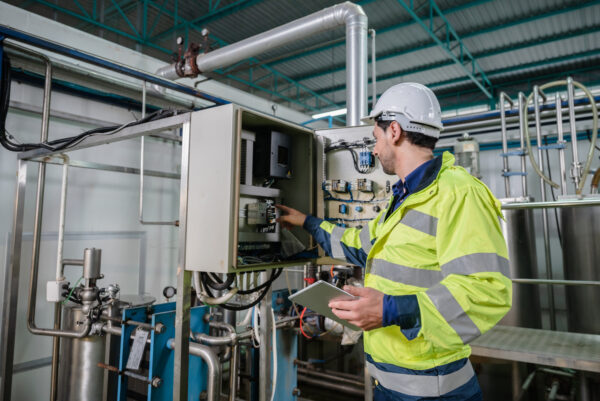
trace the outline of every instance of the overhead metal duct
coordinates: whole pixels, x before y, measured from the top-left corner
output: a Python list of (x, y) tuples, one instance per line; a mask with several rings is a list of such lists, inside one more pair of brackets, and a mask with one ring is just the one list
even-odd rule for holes
[(232, 65), (240, 61), (274, 49), (283, 45), (295, 42), (306, 37), (332, 29), (345, 24), (346, 28), (346, 82), (347, 126), (360, 125), (360, 118), (367, 114), (367, 32), (368, 18), (361, 7), (348, 1), (324, 9), (286, 24), (208, 53), (204, 53), (170, 65), (162, 67), (156, 71), (156, 75), (168, 79), (176, 79), (180, 77), (192, 77), (204, 72), (209, 72)]

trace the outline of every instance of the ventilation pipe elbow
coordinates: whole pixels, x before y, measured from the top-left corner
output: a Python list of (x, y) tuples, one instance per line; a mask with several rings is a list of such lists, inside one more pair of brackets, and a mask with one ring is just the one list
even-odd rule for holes
[(359, 125), (361, 117), (367, 114), (367, 39), (368, 19), (361, 6), (347, 1), (327, 8), (270, 30), (216, 50), (195, 56), (195, 60), (186, 60), (163, 67), (157, 70), (156, 74), (168, 79), (174, 79), (185, 76), (193, 76), (203, 72), (209, 72), (232, 65), (246, 59), (313, 35), (324, 32), (342, 25), (346, 24), (346, 42), (347, 46), (346, 61), (346, 78), (347, 82), (346, 101), (348, 110), (347, 117), (347, 126)]

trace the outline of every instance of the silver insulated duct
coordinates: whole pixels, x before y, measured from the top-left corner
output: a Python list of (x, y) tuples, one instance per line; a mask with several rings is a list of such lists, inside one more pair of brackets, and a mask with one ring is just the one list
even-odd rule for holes
[[(360, 124), (360, 117), (367, 115), (367, 31), (368, 19), (361, 6), (347, 1), (327, 8), (278, 27), (227, 46), (196, 57), (195, 64), (199, 72), (209, 72), (232, 65), (240, 61), (318, 33), (346, 24), (346, 83), (347, 125), (352, 126)], [(159, 68), (155, 74), (167, 79), (175, 79), (180, 77), (175, 64)]]

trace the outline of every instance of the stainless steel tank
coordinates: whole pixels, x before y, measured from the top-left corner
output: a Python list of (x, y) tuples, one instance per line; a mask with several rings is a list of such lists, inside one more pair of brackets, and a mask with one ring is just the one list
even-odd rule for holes
[[(533, 218), (533, 210), (529, 209), (503, 210), (505, 221), (500, 222), (508, 249), (510, 272), (512, 278), (536, 278), (537, 272), (537, 263), (535, 239), (535, 228)], [(498, 324), (505, 325), (532, 328), (541, 328), (541, 310), (539, 292), (539, 286), (515, 284), (513, 288), (513, 298), (512, 307), (508, 314)], [(520, 199), (501, 199), (502, 203), (509, 203), (517, 201), (528, 201), (529, 199), (518, 198)]]
[[(61, 339), (58, 378), (58, 401), (102, 401), (104, 382), (104, 370), (96, 365), (100, 362), (104, 362), (105, 356), (105, 337), (97, 336), (90, 336), (80, 339)], [(63, 315), (62, 328), (68, 330), (79, 330), (81, 326), (76, 323), (83, 321), (85, 317), (80, 306), (66, 305), (63, 309)]]
[[(565, 277), (570, 280), (587, 280), (600, 281), (600, 207), (576, 207), (574, 208), (564, 208), (560, 209), (563, 252), (563, 262)], [(566, 286), (569, 331), (594, 334), (600, 334), (600, 307), (600, 291), (598, 287), (584, 286)], [(600, 196), (586, 196), (586, 199), (600, 199)]]
[[(505, 221), (500, 221), (508, 250), (510, 273), (511, 277), (518, 278), (536, 278), (537, 270), (535, 235), (533, 216), (533, 210), (518, 209), (520, 210), (503, 210)], [(478, 377), (485, 401), (502, 401), (515, 399), (520, 392), (521, 385), (529, 373), (527, 366), (520, 363), (489, 360), (485, 360), (478, 364)], [(538, 286), (513, 284), (513, 297), (512, 307), (508, 314), (497, 324), (502, 325), (535, 328), (541, 328), (541, 311)], [(522, 198), (513, 198), (509, 199), (501, 199), (502, 203), (520, 202), (530, 200)], [(531, 400), (536, 398), (527, 398)]]

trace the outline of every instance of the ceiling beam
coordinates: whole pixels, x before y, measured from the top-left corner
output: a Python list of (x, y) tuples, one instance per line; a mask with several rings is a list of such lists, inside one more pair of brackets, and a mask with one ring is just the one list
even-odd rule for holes
[[(477, 60), (470, 52), (460, 36), (456, 32), (437, 5), (434, 0), (428, 0), (425, 4), (427, 7), (414, 8), (412, 0), (408, 4), (403, 0), (396, 0), (421, 27), (430, 37), (462, 71), (488, 98), (492, 98), (492, 85), (484, 70), (482, 69)], [(423, 8), (425, 8), (425, 19), (420, 15)], [(441, 40), (438, 35), (442, 36)]]
[[(600, 25), (592, 27), (586, 27), (578, 30), (565, 33), (554, 34), (543, 38), (538, 38), (504, 46), (474, 54), (475, 58), (482, 59), (494, 56), (528, 48), (586, 35), (600, 32)], [(397, 71), (377, 76), (377, 82), (425, 72), (450, 66), (455, 63), (451, 61), (442, 61), (423, 66), (416, 67)], [(320, 94), (325, 94), (334, 92), (345, 89), (345, 85), (337, 85), (325, 88), (315, 91)], [(369, 84), (372, 80), (369, 78)]]
[[(410, 26), (417, 25), (412, 19), (401, 23), (389, 25), (384, 27), (376, 28), (377, 35), (381, 35), (385, 33), (395, 31)], [(475, 0), (462, 5), (444, 10), (444, 13), (447, 15), (484, 4), (494, 0)], [(309, 55), (328, 50), (332, 48), (339, 47), (345, 45), (345, 41), (339, 42), (341, 43), (323, 44), (303, 53), (301, 57), (305, 57)], [(275, 65), (287, 62), (298, 58), (297, 54), (293, 53), (281, 58), (273, 63), (271, 65)]]
[(210, 11), (210, 12), (194, 19), (178, 24), (150, 38), (153, 42), (164, 38), (175, 32), (191, 28), (196, 25), (200, 30), (204, 27), (200, 26), (200, 25), (217, 20), (238, 11), (258, 3), (263, 0), (239, 0), (217, 10)]
[[(504, 24), (492, 23), (483, 28), (475, 31), (461, 32), (460, 35), (463, 39), (475, 38), (479, 36), (505, 29), (537, 20), (548, 18), (563, 13), (567, 13), (595, 5), (600, 4), (600, 0), (595, 0), (579, 3), (571, 7), (562, 7), (552, 11), (522, 18), (508, 22)], [(378, 54), (376, 60), (381, 61), (392, 58), (406, 55), (414, 52), (437, 47), (435, 43), (422, 43), (415, 46), (406, 47)], [(306, 80), (345, 70), (345, 63), (341, 63), (332, 67), (315, 71), (314, 72), (291, 76), (294, 80), (301, 81)], [(275, 62), (270, 65), (275, 65), (279, 62)]]

